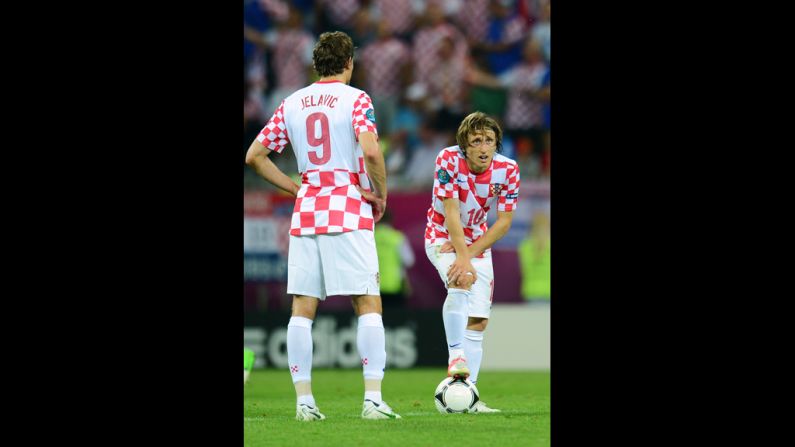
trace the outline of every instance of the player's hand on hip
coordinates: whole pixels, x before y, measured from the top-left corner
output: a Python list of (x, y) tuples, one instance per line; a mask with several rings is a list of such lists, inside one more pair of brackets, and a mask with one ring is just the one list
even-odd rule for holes
[(373, 214), (374, 222), (380, 221), (383, 216), (384, 211), (386, 207), (386, 200), (379, 197), (372, 192), (364, 190), (359, 186), (357, 186), (357, 189), (364, 199), (372, 205), (372, 210)]
[(440, 249), (440, 253), (455, 253), (455, 249), (452, 243), (448, 241), (442, 245)]

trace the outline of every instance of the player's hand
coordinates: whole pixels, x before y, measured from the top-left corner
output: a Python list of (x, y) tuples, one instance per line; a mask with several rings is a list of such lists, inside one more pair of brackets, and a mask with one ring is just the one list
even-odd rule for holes
[(471, 287), (475, 280), (474, 275), (464, 274), (465, 275), (460, 275), (458, 279), (455, 283), (456, 287), (467, 290)]
[(463, 278), (471, 276), (471, 280), (470, 285), (477, 280), (477, 273), (469, 261), (462, 257), (457, 257), (448, 270), (447, 275), (449, 284), (461, 287), (469, 281), (469, 278)]
[(384, 211), (386, 207), (386, 200), (379, 197), (372, 192), (364, 190), (359, 186), (357, 186), (357, 189), (364, 199), (372, 205), (373, 218), (375, 223), (379, 222), (383, 216)]
[(442, 245), (440, 249), (440, 253), (455, 253), (455, 249), (452, 243), (448, 241)]

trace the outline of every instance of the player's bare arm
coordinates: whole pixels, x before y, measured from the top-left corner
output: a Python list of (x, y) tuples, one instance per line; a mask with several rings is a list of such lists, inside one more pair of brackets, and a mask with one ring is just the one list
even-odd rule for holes
[(285, 174), (272, 162), (268, 156), (271, 151), (265, 147), (258, 141), (254, 140), (248, 150), (245, 157), (246, 164), (252, 167), (259, 175), (272, 184), (295, 197), (301, 187)]
[[(507, 234), (511, 226), (512, 222), (513, 212), (503, 212), (497, 211), (497, 219), (493, 225), (484, 233), (484, 235), (468, 247), (468, 251), (470, 259), (478, 256)], [(453, 244), (445, 243), (440, 251), (443, 253), (456, 252)]]
[(477, 279), (477, 274), (470, 261), (469, 249), (467, 247), (459, 212), (459, 198), (444, 198), (443, 202), (445, 213), (445, 226), (450, 237), (450, 241), (457, 253), (456, 258), (447, 273), (449, 283), (458, 286), (464, 286), (461, 280), (465, 281), (471, 285), (468, 278), (464, 278), (468, 272), (472, 274), (471, 283)]
[(359, 191), (365, 199), (373, 205), (373, 216), (376, 223), (380, 220), (386, 206), (387, 193), (385, 161), (382, 153), (378, 144), (376, 135), (371, 132), (361, 132), (358, 138), (363, 150), (364, 160), (368, 176), (371, 182), (373, 189), (372, 193), (359, 188)]

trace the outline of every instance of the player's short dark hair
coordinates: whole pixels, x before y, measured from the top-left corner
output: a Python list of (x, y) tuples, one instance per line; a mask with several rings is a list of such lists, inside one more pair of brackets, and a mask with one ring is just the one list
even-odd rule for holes
[(313, 65), (315, 70), (321, 77), (337, 75), (343, 72), (348, 62), (353, 56), (354, 48), (352, 40), (346, 33), (338, 31), (322, 33), (313, 50)]
[(487, 130), (492, 130), (495, 134), (497, 152), (501, 152), (502, 148), (502, 131), (496, 120), (481, 112), (473, 112), (463, 119), (456, 134), (456, 141), (463, 153), (466, 154), (466, 149), (469, 143), (468, 139), (469, 135), (478, 132), (483, 132)]

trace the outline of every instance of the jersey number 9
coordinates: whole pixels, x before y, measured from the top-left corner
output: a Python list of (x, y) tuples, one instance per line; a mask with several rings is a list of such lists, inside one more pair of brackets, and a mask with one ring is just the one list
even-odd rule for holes
[[(306, 120), (306, 132), (308, 144), (313, 147), (322, 146), (322, 152), (318, 158), (317, 152), (309, 151), (308, 153), (309, 161), (316, 165), (322, 165), (326, 163), (330, 160), (331, 154), (330, 136), (329, 129), (329, 124), (327, 116), (321, 112), (317, 112), (309, 115)], [(320, 137), (316, 138), (316, 128), (315, 123), (320, 121)]]

